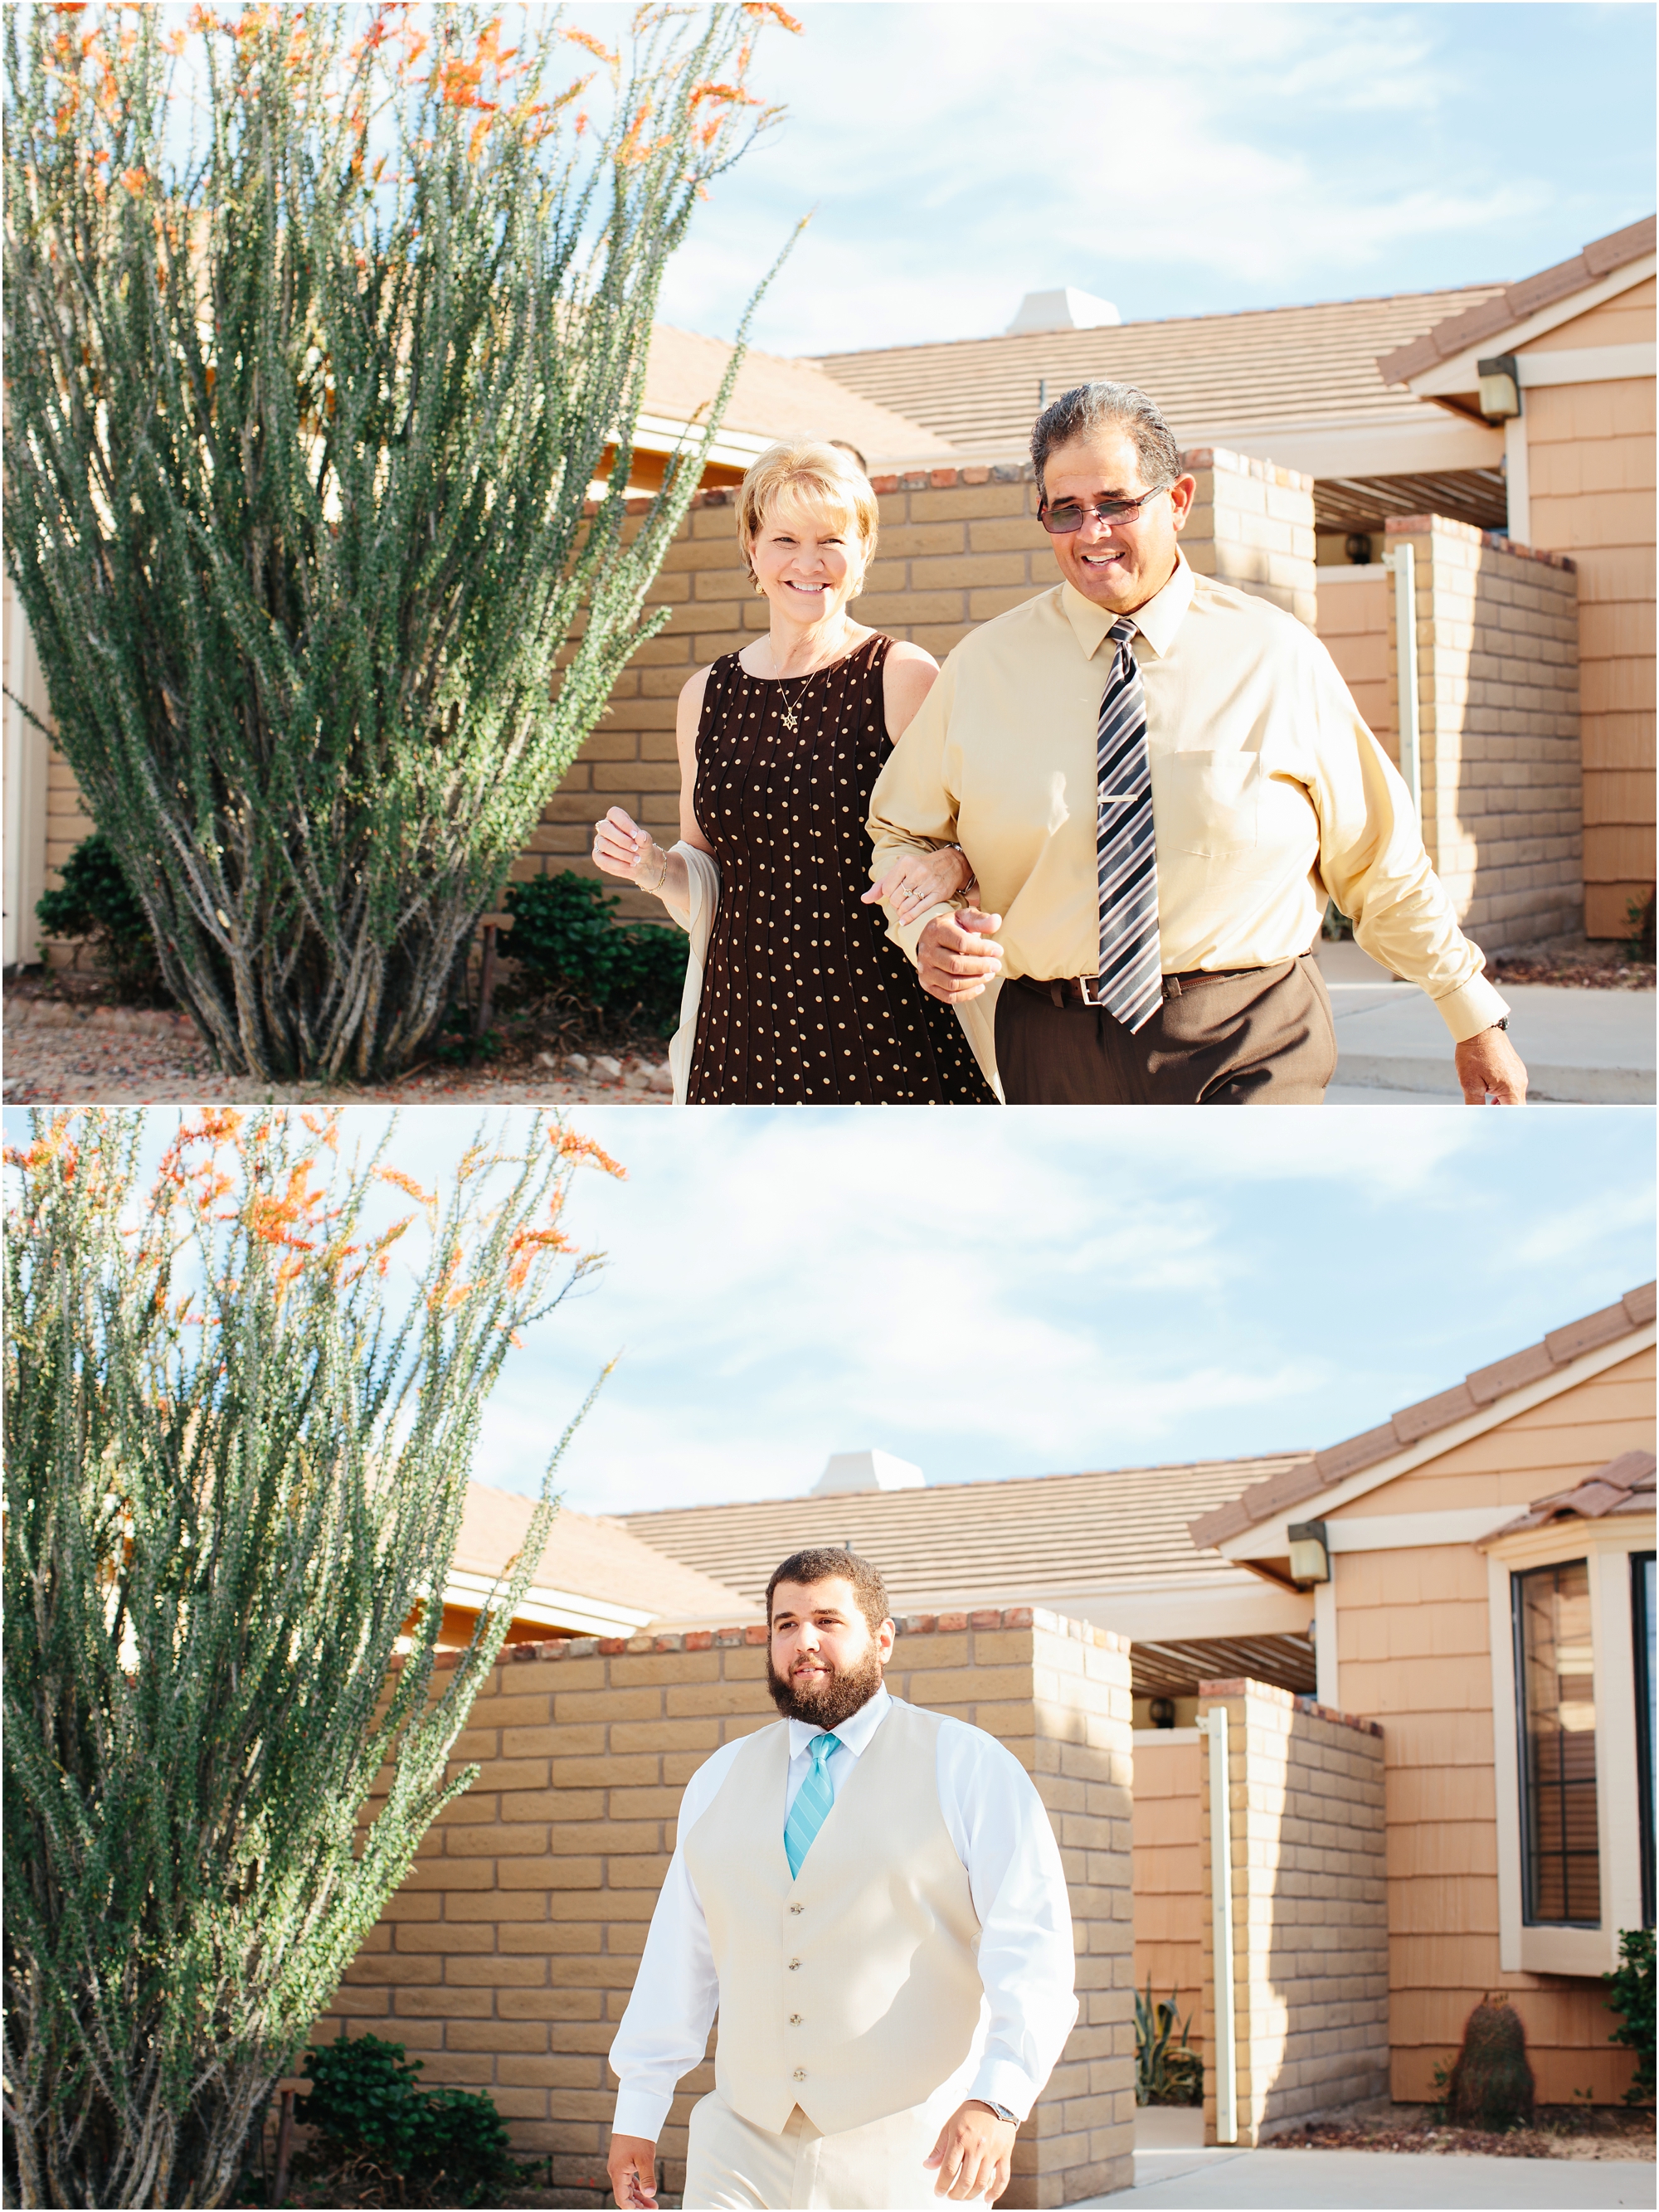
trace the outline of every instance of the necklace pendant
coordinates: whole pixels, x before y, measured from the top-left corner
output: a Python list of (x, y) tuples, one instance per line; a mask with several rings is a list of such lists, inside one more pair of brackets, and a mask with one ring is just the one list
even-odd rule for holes
[(798, 716), (793, 709), (790, 708), (783, 713), (781, 716), (782, 725), (785, 730), (793, 733), (798, 726)]

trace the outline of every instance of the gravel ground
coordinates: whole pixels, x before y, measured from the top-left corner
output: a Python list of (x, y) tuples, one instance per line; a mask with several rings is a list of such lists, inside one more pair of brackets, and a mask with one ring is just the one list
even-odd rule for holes
[(1272, 2139), (1268, 2148), (1277, 2150), (1301, 2148), (1436, 2155), (1477, 2155), (1583, 2160), (1654, 2160), (1656, 2152), (1652, 2111), (1615, 2108), (1540, 2107), (1534, 2125), (1501, 2134), (1437, 2122), (1432, 2107), (1372, 2104), (1338, 2112)]
[(10, 990), (4, 999), (4, 1099), (6, 1103), (327, 1103), (603, 1104), (672, 1103), (672, 1085), (665, 1062), (626, 1056), (543, 1054), (532, 1066), (431, 1067), (380, 1086), (268, 1085), (219, 1073), (187, 1017), (174, 1013), (81, 1004)]

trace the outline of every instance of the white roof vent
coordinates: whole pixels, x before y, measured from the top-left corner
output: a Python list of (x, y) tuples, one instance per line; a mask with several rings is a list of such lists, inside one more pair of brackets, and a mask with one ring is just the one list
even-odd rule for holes
[(1060, 289), (1028, 293), (1006, 334), (1012, 335), (1073, 329), (1086, 329), (1119, 325), (1122, 319), (1116, 305), (1073, 287)]
[(925, 1477), (919, 1468), (878, 1449), (831, 1455), (811, 1495), (827, 1496), (870, 1491), (896, 1491), (925, 1486)]

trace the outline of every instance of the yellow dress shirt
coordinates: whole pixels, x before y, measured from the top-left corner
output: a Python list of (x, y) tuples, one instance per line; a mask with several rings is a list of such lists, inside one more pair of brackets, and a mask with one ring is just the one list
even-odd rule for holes
[[(1165, 974), (1267, 966), (1307, 951), (1317, 935), (1329, 893), (1373, 959), (1427, 991), (1458, 1042), (1497, 1024), (1507, 1012), (1428, 860), (1409, 793), (1362, 718), (1326, 649), (1301, 622), (1261, 599), (1195, 575), (1182, 556), (1170, 581), (1136, 613), (1135, 654), (1146, 696), (1157, 853), (1161, 962)], [(980, 627), (956, 647), (875, 784), (869, 817), (874, 882), (904, 854), (957, 842), (975, 870), (982, 907), (1000, 915), (1005, 975), (1044, 978), (1093, 975), (1099, 966), (1096, 860), (1096, 735), (1111, 651), (1101, 652), (1113, 617), (1065, 582)], [(889, 933), (909, 953), (939, 904)]]

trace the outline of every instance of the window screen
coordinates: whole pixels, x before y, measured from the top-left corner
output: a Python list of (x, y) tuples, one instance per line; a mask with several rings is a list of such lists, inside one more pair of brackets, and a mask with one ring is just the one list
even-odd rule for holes
[(1514, 1578), (1525, 1864), (1525, 1918), (1528, 1923), (1598, 1925), (1601, 1916), (1595, 1728), (1589, 1589), (1587, 1563), (1580, 1560), (1532, 1571)]

